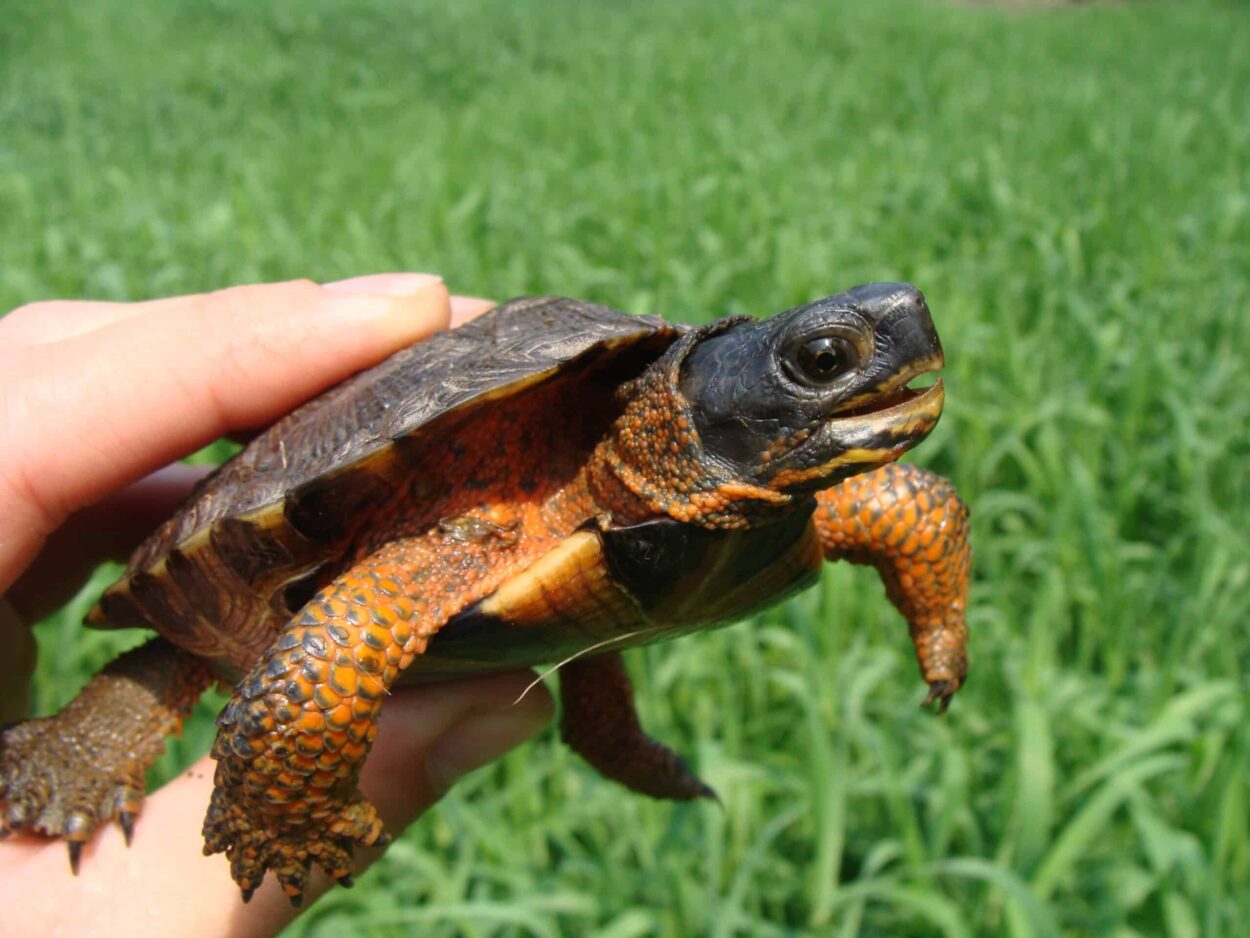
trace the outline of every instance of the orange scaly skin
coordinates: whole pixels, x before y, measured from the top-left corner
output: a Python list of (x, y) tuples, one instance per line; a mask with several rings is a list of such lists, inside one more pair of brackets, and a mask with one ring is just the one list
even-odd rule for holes
[(704, 459), (689, 402), (677, 391), (677, 365), (666, 371), (654, 367), (632, 383), (632, 400), (612, 428), (612, 432), (597, 448), (587, 468), (590, 488), (599, 504), (609, 509), (617, 523), (629, 523), (667, 515), (677, 521), (718, 529), (745, 529), (753, 522), (784, 509), (793, 501), (790, 495), (735, 478), (727, 472), (719, 476)]
[(926, 704), (939, 700), (942, 711), (965, 679), (967, 631), (964, 620), (969, 586), (971, 559), (967, 509), (949, 480), (914, 465), (894, 463), (853, 477), (835, 487), (817, 494), (818, 506), (814, 519), (828, 561), (841, 559), (875, 567), (884, 582), (888, 597), (908, 621), (920, 668), (931, 689)]

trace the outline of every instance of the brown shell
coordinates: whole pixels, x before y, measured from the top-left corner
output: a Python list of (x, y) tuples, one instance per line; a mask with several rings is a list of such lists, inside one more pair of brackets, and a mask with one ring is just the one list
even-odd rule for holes
[(592, 361), (629, 359), (625, 373), (636, 373), (673, 341), (681, 329), (654, 317), (636, 317), (587, 302), (539, 296), (511, 301), (459, 328), (415, 344), (347, 380), (284, 417), (203, 482), (178, 511), (136, 550), (122, 579), (109, 588), (87, 621), (96, 626), (154, 628), (188, 650), (240, 664), (249, 661), (340, 559), (350, 521), (388, 489), (397, 474), (418, 471), (423, 451), (447, 442), (439, 430), (465, 418), (490, 420), (490, 403), (521, 394), (558, 374), (575, 373)]

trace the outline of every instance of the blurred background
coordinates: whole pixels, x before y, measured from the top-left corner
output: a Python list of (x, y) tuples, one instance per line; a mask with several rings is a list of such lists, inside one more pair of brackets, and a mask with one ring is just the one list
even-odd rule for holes
[[(0, 310), (43, 297), (138, 299), (256, 281), (414, 269), (441, 272), (454, 291), (492, 297), (556, 292), (689, 321), (776, 310), (868, 280), (909, 279), (926, 291), (947, 348), (948, 412), (915, 459), (953, 477), (973, 510), (976, 554), (970, 680), (943, 719), (917, 709), (924, 694), (903, 625), (869, 570), (830, 568), (819, 587), (744, 625), (631, 655), (646, 726), (691, 759), (725, 806), (654, 804), (600, 779), (549, 736), (466, 780), (351, 891), (336, 890), (293, 926), (289, 934), (640, 936), (1239, 934), (1250, 919), (1250, 360), (1250, 10), (1236, 2), (1041, 3), (479, 0), (452, 3), (204, 0), (2, 0), (0, 32)], [(56, 709), (117, 649), (117, 636), (81, 633), (78, 622), (111, 572), (102, 570), (90, 590), (41, 630), (39, 712)], [(211, 735), (212, 700), (160, 765), (159, 779), (204, 750)]]

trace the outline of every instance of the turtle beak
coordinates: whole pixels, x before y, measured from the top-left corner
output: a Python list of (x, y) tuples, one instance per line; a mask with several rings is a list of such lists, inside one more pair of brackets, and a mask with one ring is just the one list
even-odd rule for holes
[(893, 462), (919, 443), (936, 427), (944, 405), (944, 387), (940, 377), (933, 385), (922, 390), (903, 388), (870, 404), (833, 417), (812, 437), (812, 446), (832, 455), (816, 465), (800, 465), (783, 468), (773, 474), (769, 484), (773, 488), (794, 492), (809, 491), (828, 487), (852, 475)]
[(882, 462), (891, 461), (924, 439), (936, 426), (941, 415), (944, 403), (944, 385), (939, 377), (933, 385), (923, 389), (899, 388), (863, 407), (851, 408), (834, 416), (838, 434), (851, 449), (880, 454)]

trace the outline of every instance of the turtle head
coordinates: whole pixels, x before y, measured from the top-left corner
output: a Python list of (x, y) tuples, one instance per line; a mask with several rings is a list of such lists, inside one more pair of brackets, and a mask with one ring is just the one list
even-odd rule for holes
[(907, 387), (914, 379), (943, 367), (943, 352), (922, 293), (907, 283), (876, 283), (799, 306), (767, 319), (739, 321), (727, 328), (714, 326), (695, 340), (681, 363), (679, 383), (706, 455), (746, 482), (781, 493), (797, 494), (826, 488), (853, 474), (890, 462), (918, 443), (936, 426), (945, 398), (941, 380), (922, 390)]

